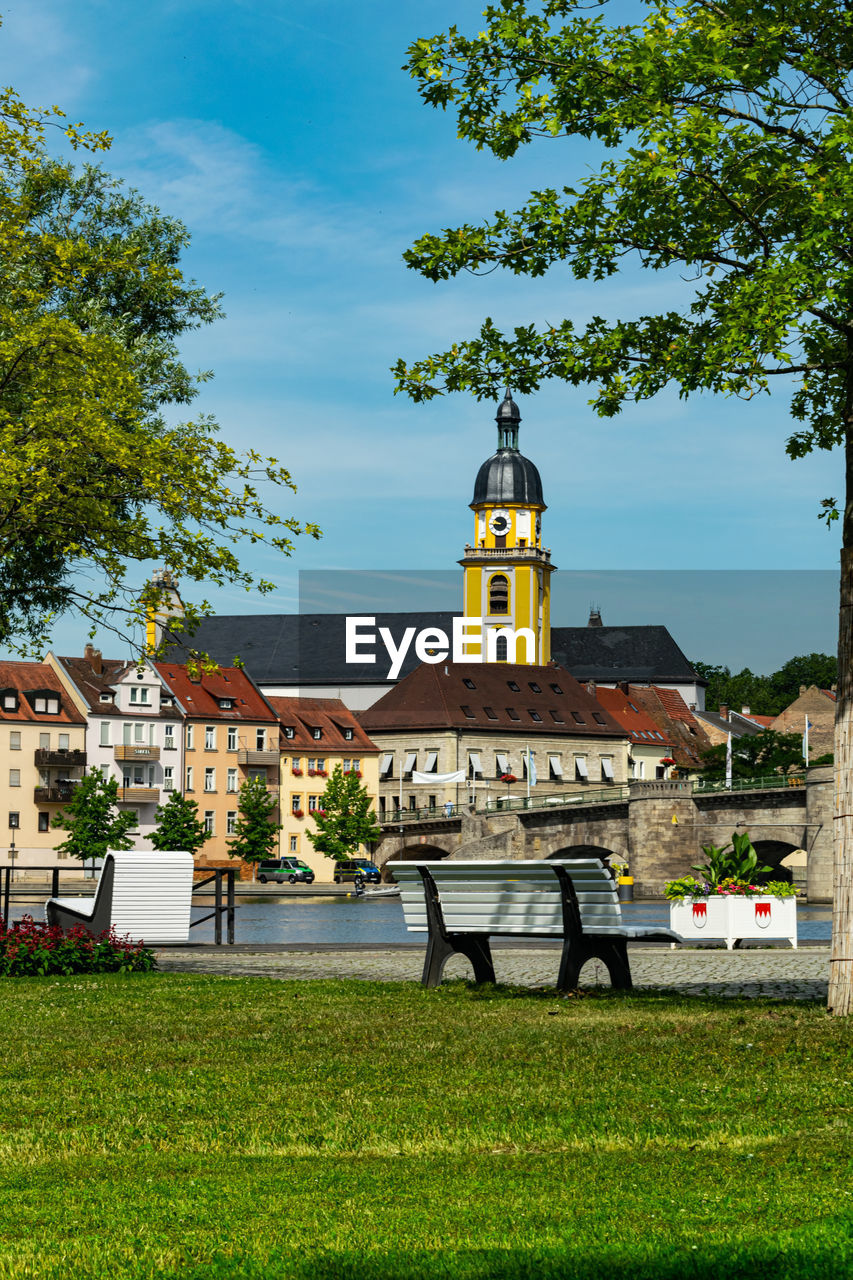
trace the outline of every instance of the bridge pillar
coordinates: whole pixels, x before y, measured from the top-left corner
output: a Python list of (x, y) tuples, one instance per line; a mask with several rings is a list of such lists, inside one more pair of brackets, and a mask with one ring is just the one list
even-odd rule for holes
[(834, 798), (834, 766), (821, 766), (808, 770), (806, 777), (806, 806), (807, 836), (807, 894), (809, 902), (831, 902), (833, 894), (833, 852)]
[(630, 783), (628, 814), (628, 833), (629, 861), (636, 897), (662, 897), (666, 881), (686, 874), (694, 860), (697, 816), (690, 781), (657, 781)]

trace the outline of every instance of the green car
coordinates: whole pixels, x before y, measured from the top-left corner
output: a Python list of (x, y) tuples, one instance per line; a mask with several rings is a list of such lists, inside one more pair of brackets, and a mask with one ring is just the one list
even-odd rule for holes
[(359, 877), (366, 883), (379, 883), (381, 879), (381, 872), (378, 866), (369, 859), (356, 859), (354, 860), (339, 861), (336, 865), (334, 873), (334, 883), (338, 884), (350, 880), (354, 881)]
[(291, 884), (302, 882), (309, 884), (313, 883), (315, 876), (314, 871), (306, 864), (296, 857), (284, 857), (282, 858), (264, 860), (260, 862), (258, 870), (258, 879), (260, 883), (264, 884), (270, 881), (277, 883), (287, 882)]

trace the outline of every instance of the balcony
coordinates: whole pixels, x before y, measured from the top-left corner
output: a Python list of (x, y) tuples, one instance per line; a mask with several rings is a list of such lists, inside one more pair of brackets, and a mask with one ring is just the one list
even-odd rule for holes
[(156, 787), (136, 786), (124, 786), (119, 788), (117, 800), (119, 804), (159, 804), (160, 789)]
[(34, 751), (34, 762), (37, 767), (62, 767), (66, 768), (85, 767), (87, 762), (87, 757), (85, 751), (67, 749), (63, 750), (52, 750), (40, 748)]
[(238, 751), (238, 764), (253, 766), (273, 766), (278, 767), (280, 760), (280, 752), (276, 750), (253, 750), (241, 747)]
[(69, 801), (77, 784), (71, 783), (62, 785), (44, 786), (39, 786), (34, 789), (34, 803), (64, 804)]
[(114, 757), (117, 762), (140, 761), (140, 760), (151, 761), (160, 760), (160, 748), (156, 746), (150, 746), (138, 744), (115, 745), (114, 752)]
[(496, 548), (476, 547), (466, 544), (464, 557), (459, 563), (463, 565), (497, 560), (508, 561), (533, 561), (546, 565), (550, 565), (551, 551), (533, 546), (506, 548)]

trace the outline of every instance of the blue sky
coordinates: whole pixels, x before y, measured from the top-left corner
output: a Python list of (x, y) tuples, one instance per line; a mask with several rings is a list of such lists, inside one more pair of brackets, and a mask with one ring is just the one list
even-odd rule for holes
[[(680, 277), (631, 273), (604, 284), (573, 282), (563, 269), (535, 282), (499, 275), (432, 285), (406, 269), (400, 256), (416, 235), (516, 205), (531, 187), (569, 183), (597, 160), (588, 145), (548, 141), (504, 165), (456, 140), (452, 118), (423, 107), (402, 65), (408, 43), (454, 24), (477, 30), (481, 5), (464, 0), (421, 0), (415, 5), (349, 0), (149, 0), (145, 6), (123, 0), (0, 0), (2, 77), (32, 105), (56, 103), (92, 129), (109, 129), (115, 142), (104, 163), (162, 209), (185, 220), (194, 238), (184, 267), (210, 290), (224, 292), (225, 319), (183, 343), (190, 367), (215, 371), (196, 404), (217, 417), (224, 439), (277, 455), (292, 472), (299, 494), (275, 499), (281, 511), (318, 522), (326, 534), (320, 544), (301, 539), (290, 562), (246, 550), (247, 563), (278, 583), (275, 594), (260, 600), (232, 590), (209, 594), (218, 613), (296, 610), (299, 570), (380, 569), (452, 569), (471, 533), (470, 495), (477, 466), (495, 448), (494, 406), (458, 395), (418, 407), (393, 394), (392, 361), (443, 349), (491, 315), (500, 325), (636, 313), (676, 304), (683, 297)], [(521, 447), (541, 468), (548, 507), (543, 528), (557, 564), (571, 570), (724, 569), (835, 570), (838, 538), (817, 521), (818, 502), (842, 488), (840, 457), (821, 454), (793, 464), (783, 452), (789, 425), (785, 393), (750, 404), (701, 396), (683, 403), (670, 393), (604, 421), (587, 407), (587, 391), (553, 385), (521, 401)], [(74, 653), (85, 643), (85, 625), (66, 618), (56, 625), (55, 648)], [(678, 637), (689, 607), (676, 593), (659, 618)], [(813, 648), (834, 650), (832, 609), (815, 621)], [(608, 606), (605, 623), (637, 622), (628, 595)], [(691, 643), (689, 656), (739, 665), (738, 650), (698, 652)], [(557, 616), (562, 625), (586, 622), (586, 602), (577, 616)], [(742, 651), (757, 670), (773, 668), (753, 655)]]

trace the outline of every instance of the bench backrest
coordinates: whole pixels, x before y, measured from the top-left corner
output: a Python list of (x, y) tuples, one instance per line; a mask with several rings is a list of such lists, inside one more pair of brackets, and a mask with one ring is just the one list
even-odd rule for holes
[(399, 884), (405, 920), (409, 931), (424, 932), (428, 929), (424, 884), (418, 868), (427, 868), (436, 885), (446, 929), (450, 932), (469, 932), (563, 936), (563, 914), (560, 884), (553, 866), (565, 867), (575, 887), (583, 928), (596, 933), (618, 932), (622, 923), (616, 883), (600, 859), (582, 859), (523, 861), (397, 861), (386, 864)]
[(115, 864), (110, 919), (113, 927), (119, 935), (129, 934), (131, 938), (160, 943), (187, 941), (190, 921), (194, 862), (191, 854), (179, 851), (119, 851), (111, 854)]

